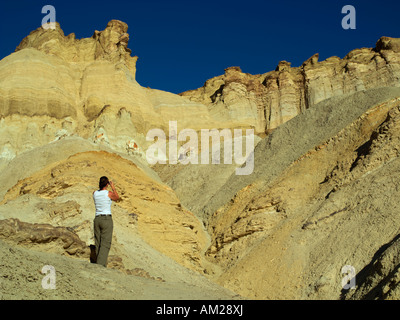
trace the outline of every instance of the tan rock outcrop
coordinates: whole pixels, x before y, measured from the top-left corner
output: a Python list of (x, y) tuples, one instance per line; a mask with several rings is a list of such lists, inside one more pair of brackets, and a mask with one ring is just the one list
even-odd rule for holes
[[(19, 216), (11, 209), (4, 209), (8, 206), (15, 209), (12, 203), (20, 201), (26, 197), (32, 197), (41, 201), (33, 200), (29, 201), (31, 207), (24, 206), (19, 214), (26, 219), (54, 225), (73, 228), (78, 236), (88, 246), (93, 243), (93, 236), (92, 223), (95, 211), (92, 196), (92, 192), (98, 188), (98, 180), (103, 174), (111, 178), (116, 185), (122, 200), (112, 206), (115, 223), (129, 229), (134, 224), (137, 228), (140, 235), (149, 245), (187, 268), (201, 272), (208, 266), (203, 254), (206, 249), (207, 241), (206, 233), (200, 221), (195, 215), (184, 208), (172, 189), (153, 179), (132, 162), (115, 154), (101, 151), (77, 153), (66, 159), (52, 163), (33, 174), (21, 180), (8, 190), (0, 206), (0, 216)], [(119, 240), (122, 234), (114, 233), (114, 247), (119, 248), (118, 242), (122, 242), (127, 240)]]
[(30, 33), (16, 48), (16, 52), (24, 49), (31, 48), (38, 50), (48, 55), (53, 55), (58, 57), (66, 62), (79, 63), (89, 63), (98, 60), (106, 60), (116, 64), (121, 63), (126, 66), (133, 76), (135, 77), (137, 57), (131, 57), (131, 50), (127, 47), (129, 39), (128, 28), (127, 24), (118, 20), (111, 20), (104, 31), (95, 31), (91, 38), (76, 39), (75, 34), (65, 35), (59, 23), (55, 23), (55, 29), (44, 29), (41, 27)]
[[(386, 244), (398, 239), (397, 207), (398, 183), (394, 178), (399, 170), (398, 132), (399, 120), (399, 98), (375, 106), (329, 139), (311, 150), (287, 167), (278, 178), (267, 181), (258, 179), (238, 192), (232, 200), (215, 212), (210, 222), (214, 238), (208, 252), (213, 261), (218, 261), (224, 270), (218, 278), (220, 283), (245, 296), (260, 299), (340, 299), (343, 293), (352, 298), (352, 293), (342, 289), (342, 266), (349, 265), (355, 268), (357, 275), (357, 285), (363, 284), (362, 290), (353, 297), (368, 297), (370, 288), (363, 268), (376, 258)], [(392, 274), (392, 278), (379, 277), (374, 265), (370, 274), (375, 287), (372, 293), (383, 298), (387, 296), (398, 297), (398, 289), (389, 286), (397, 277), (390, 272), (398, 270), (386, 255), (385, 274)], [(385, 293), (378, 293), (383, 287)], [(393, 249), (398, 251), (398, 246)]]
[(138, 84), (135, 78), (137, 56), (131, 56), (131, 51), (128, 47), (129, 36), (127, 32), (128, 27), (123, 21), (111, 20), (103, 31), (95, 31), (91, 38), (76, 39), (74, 33), (66, 36), (57, 22), (55, 30), (39, 28), (23, 39), (14, 53), (0, 61), (0, 132), (0, 168), (18, 154), (67, 136), (76, 135), (97, 143), (101, 143), (121, 152), (127, 152), (127, 145), (136, 144), (142, 157), (151, 142), (146, 141), (145, 136), (150, 129), (159, 128), (164, 130), (168, 136), (169, 121), (178, 121), (179, 130), (186, 128), (197, 130), (204, 128), (220, 128), (247, 127), (247, 122), (242, 120), (242, 116), (236, 113), (220, 119), (218, 113), (213, 113), (206, 105), (194, 102), (175, 94), (143, 87)]
[[(208, 201), (199, 206), (196, 199), (185, 196), (183, 192), (178, 192), (184, 204), (190, 207), (206, 221), (211, 238), (211, 243), (207, 251), (210, 261), (218, 264), (222, 269), (214, 275), (217, 282), (244, 296), (257, 299), (339, 299), (341, 295), (341, 268), (345, 265), (352, 265), (359, 271), (367, 264), (379, 248), (398, 234), (399, 225), (396, 221), (398, 183), (395, 177), (399, 169), (398, 153), (398, 114), (400, 87), (373, 89), (339, 96), (323, 101), (280, 126), (258, 144), (255, 150), (255, 170), (251, 176), (239, 177), (221, 167), (211, 167), (205, 170), (204, 179), (196, 182), (199, 187), (191, 192), (209, 195)], [(194, 177), (195, 168), (187, 167), (176, 173), (171, 186), (186, 184), (185, 176)], [(225, 181), (216, 191), (213, 184), (216, 178)]]
[(88, 258), (89, 254), (89, 246), (77, 236), (73, 231), (61, 226), (55, 227), (49, 224), (32, 224), (21, 221), (17, 219), (7, 219), (5, 220), (0, 220), (0, 237), (12, 243), (15, 243), (33, 248), (35, 247), (33, 246), (42, 247), (41, 250), (63, 254), (72, 255)]
[(320, 62), (318, 53), (312, 56), (299, 67), (292, 67), (289, 62), (281, 61), (275, 70), (264, 74), (254, 75), (244, 73), (237, 67), (227, 68), (224, 75), (213, 78), (207, 81), (202, 88), (181, 93), (181, 95), (197, 102), (203, 103), (216, 112), (227, 109), (230, 113), (247, 120), (248, 125), (254, 127), (258, 133), (268, 132), (294, 117), (305, 110), (326, 99), (338, 95), (355, 92), (376, 87), (395, 86), (400, 86), (400, 60), (399, 39), (383, 37), (376, 43), (375, 48), (368, 48), (356, 49), (348, 53), (343, 59), (332, 57)]

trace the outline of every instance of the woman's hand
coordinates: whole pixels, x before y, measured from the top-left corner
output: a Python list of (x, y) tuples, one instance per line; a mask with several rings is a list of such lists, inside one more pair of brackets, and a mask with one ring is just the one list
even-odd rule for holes
[(109, 181), (109, 185), (110, 185), (113, 191), (114, 192), (109, 192), (109, 196), (112, 200), (116, 201), (120, 199), (120, 198), (116, 190), (113, 182), (111, 181)]

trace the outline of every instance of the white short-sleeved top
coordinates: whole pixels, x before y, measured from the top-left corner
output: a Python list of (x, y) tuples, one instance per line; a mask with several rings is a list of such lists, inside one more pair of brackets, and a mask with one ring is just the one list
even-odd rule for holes
[(96, 211), (96, 216), (99, 215), (111, 215), (111, 207), (112, 201), (108, 195), (110, 191), (106, 190), (98, 190), (93, 193), (93, 197), (95, 205)]

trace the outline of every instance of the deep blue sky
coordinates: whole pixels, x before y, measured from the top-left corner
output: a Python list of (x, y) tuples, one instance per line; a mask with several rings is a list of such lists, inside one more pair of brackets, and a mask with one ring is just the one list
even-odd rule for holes
[[(0, 5), (0, 30), (1, 34), (0, 59), (12, 53), (23, 38), (39, 27), (44, 16), (41, 12), (42, 7), (48, 3), (56, 8), (56, 19), (66, 35), (74, 32), (78, 38), (91, 37), (95, 29), (103, 30), (111, 19), (118, 19), (128, 23), (130, 38), (129, 47), (139, 58), (137, 65), (137, 80), (141, 85), (176, 93), (201, 87), (207, 79), (224, 73), (224, 69), (230, 66), (240, 66), (242, 71), (254, 74), (264, 73), (275, 69), (279, 61), (284, 60), (291, 62), (296, 67), (318, 51), (321, 61), (333, 55), (343, 58), (352, 49), (363, 47), (374, 47), (377, 40), (382, 36), (400, 37), (400, 1), (338, 0), (297, 0), (269, 1), (265, 0), (219, 1), (161, 0), (55, 1), (26, 0), (16, 1), (1, 0)], [(341, 13), (342, 6), (352, 4), (356, 10), (356, 30), (344, 30), (341, 26), (342, 19), (345, 15)]]

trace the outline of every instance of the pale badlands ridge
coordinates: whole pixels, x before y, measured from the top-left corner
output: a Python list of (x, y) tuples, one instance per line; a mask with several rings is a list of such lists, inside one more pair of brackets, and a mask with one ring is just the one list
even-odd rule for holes
[[(299, 67), (292, 68), (288, 62), (280, 62), (275, 70), (257, 76), (244, 73), (237, 67), (226, 68), (225, 74), (207, 81), (203, 87), (177, 95), (140, 86), (135, 79), (137, 57), (133, 57), (128, 47), (128, 25), (113, 19), (103, 31), (95, 31), (90, 39), (76, 39), (74, 34), (65, 36), (59, 25), (53, 30), (37, 29), (24, 39), (15, 52), (0, 61), (0, 235), (4, 259), (0, 265), (2, 299), (36, 298), (99, 298), (166, 299), (230, 298), (284, 299), (399, 298), (397, 266), (399, 223), (398, 196), (399, 153), (400, 39), (381, 37), (374, 48), (355, 49), (342, 59), (334, 57), (319, 62), (317, 53)], [(169, 121), (177, 121), (179, 129), (252, 128), (258, 134), (254, 156), (254, 172), (246, 177), (235, 175), (236, 165), (148, 165), (143, 155), (151, 143), (144, 138), (149, 129), (158, 128), (168, 131)], [(94, 211), (91, 195), (101, 175), (113, 177), (123, 199), (113, 206), (115, 228), (109, 268), (105, 275), (89, 263), (89, 245), (93, 243), (91, 227)], [(55, 264), (60, 273), (58, 290), (51, 294), (40, 289), (38, 270), (43, 262)], [(357, 290), (343, 291), (341, 267), (351, 264), (357, 272)], [(91, 285), (95, 276), (102, 279), (97, 287)]]

